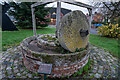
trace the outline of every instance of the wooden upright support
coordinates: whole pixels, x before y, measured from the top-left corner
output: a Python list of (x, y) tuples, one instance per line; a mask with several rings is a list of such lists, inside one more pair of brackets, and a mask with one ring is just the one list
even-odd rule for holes
[(47, 4), (54, 2), (58, 1), (57, 2), (57, 9), (56, 22), (56, 36), (57, 38), (57, 33), (58, 29), (59, 25), (58, 27), (60, 21), (61, 15), (61, 2), (62, 2), (75, 5), (87, 8), (89, 12), (90, 18), (89, 17), (90, 28), (91, 28), (92, 14), (92, 8), (94, 7), (83, 3), (72, 0), (42, 0), (44, 1), (40, 0), (42, 1), (35, 3), (31, 5), (32, 12), (32, 16), (33, 28), (33, 33), (35, 37), (36, 35), (36, 25), (35, 12), (34, 14), (35, 7), (40, 5)]
[(33, 35), (36, 36), (36, 23), (35, 14), (34, 10), (35, 12), (35, 8), (31, 7), (32, 11), (32, 16), (33, 28)]
[(89, 16), (89, 20), (90, 28), (91, 30), (91, 26), (93, 25), (91, 25), (92, 21), (92, 9), (89, 9), (88, 7)]
[(57, 31), (59, 26), (58, 26), (60, 21), (61, 15), (61, 2), (58, 0), (57, 3), (57, 9), (56, 22), (56, 38), (57, 36)]

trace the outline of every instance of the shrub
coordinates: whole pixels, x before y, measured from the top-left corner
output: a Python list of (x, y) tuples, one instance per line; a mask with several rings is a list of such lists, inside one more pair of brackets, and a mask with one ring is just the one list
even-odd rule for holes
[(120, 37), (120, 26), (119, 28), (118, 24), (114, 25), (110, 23), (109, 25), (105, 25), (101, 26), (98, 27), (98, 34), (102, 34), (100, 35), (107, 37), (116, 38)]

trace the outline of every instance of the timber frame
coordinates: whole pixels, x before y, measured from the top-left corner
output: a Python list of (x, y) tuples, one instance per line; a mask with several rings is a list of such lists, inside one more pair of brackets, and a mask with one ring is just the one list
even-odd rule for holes
[[(36, 36), (36, 22), (35, 15), (34, 10), (35, 12), (35, 7), (40, 5), (47, 4), (55, 2), (57, 2), (57, 13), (56, 17), (57, 15), (56, 20), (56, 33), (58, 29), (58, 23), (59, 25), (61, 14), (60, 16), (61, 10), (61, 2), (62, 2), (74, 5), (87, 8), (89, 13), (90, 18), (89, 19), (90, 28), (91, 28), (92, 14), (92, 12), (93, 6), (88, 5), (83, 3), (72, 0), (45, 0), (41, 1), (43, 0), (40, 1), (35, 3), (31, 5), (32, 16), (33, 28), (33, 35)], [(56, 34), (56, 36), (57, 36), (57, 35)]]

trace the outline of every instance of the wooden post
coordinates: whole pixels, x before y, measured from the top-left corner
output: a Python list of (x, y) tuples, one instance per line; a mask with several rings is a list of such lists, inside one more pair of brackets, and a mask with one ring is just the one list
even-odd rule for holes
[(59, 26), (58, 26), (60, 21), (61, 15), (61, 4), (60, 0), (58, 0), (57, 3), (57, 9), (56, 22), (56, 38), (57, 36), (57, 31)]
[(89, 14), (89, 18), (90, 30), (91, 28), (92, 24), (91, 26), (92, 20), (92, 9), (88, 9)]
[(36, 23), (35, 14), (34, 10), (35, 12), (35, 8), (31, 7), (32, 11), (32, 17), (33, 29), (33, 35), (36, 36)]

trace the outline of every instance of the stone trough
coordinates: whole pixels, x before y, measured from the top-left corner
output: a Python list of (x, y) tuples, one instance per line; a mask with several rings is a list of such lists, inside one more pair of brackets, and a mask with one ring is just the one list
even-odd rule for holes
[[(28, 70), (32, 71), (33, 72), (37, 73), (40, 65), (41, 64), (45, 63), (46, 64), (52, 64), (52, 70), (50, 75), (48, 76), (53, 77), (70, 76), (76, 72), (83, 67), (84, 67), (87, 62), (88, 62), (90, 50), (89, 49), (89, 41), (88, 43), (89, 35), (89, 24), (84, 14), (80, 11), (73, 11), (73, 12), (66, 15), (63, 19), (66, 19), (66, 20), (61, 20), (61, 22), (59, 26), (59, 28), (57, 32), (57, 36), (58, 38), (53, 34), (46, 34), (40, 35), (40, 33), (37, 37), (33, 36), (27, 38), (23, 40), (21, 44), (20, 44), (23, 55), (24, 64)], [(68, 23), (67, 21), (66, 23), (68, 17), (69, 18), (71, 18), (70, 25), (69, 24), (69, 20), (68, 18)], [(78, 23), (81, 25), (77, 25), (73, 26), (74, 24), (78, 24)], [(63, 22), (65, 21), (66, 25), (61, 25), (65, 23)], [(72, 35), (74, 37), (75, 39), (72, 39)], [(81, 50), (79, 50), (79, 48), (84, 48)], [(81, 23), (77, 22), (79, 21), (83, 22)], [(74, 17), (78, 16), (77, 17), (77, 18)], [(68, 43), (67, 41), (68, 38)], [(83, 20), (85, 21), (82, 21)], [(68, 31), (65, 31), (66, 30)], [(75, 36), (76, 35), (78, 36)], [(72, 46), (74, 47), (71, 47)]]

